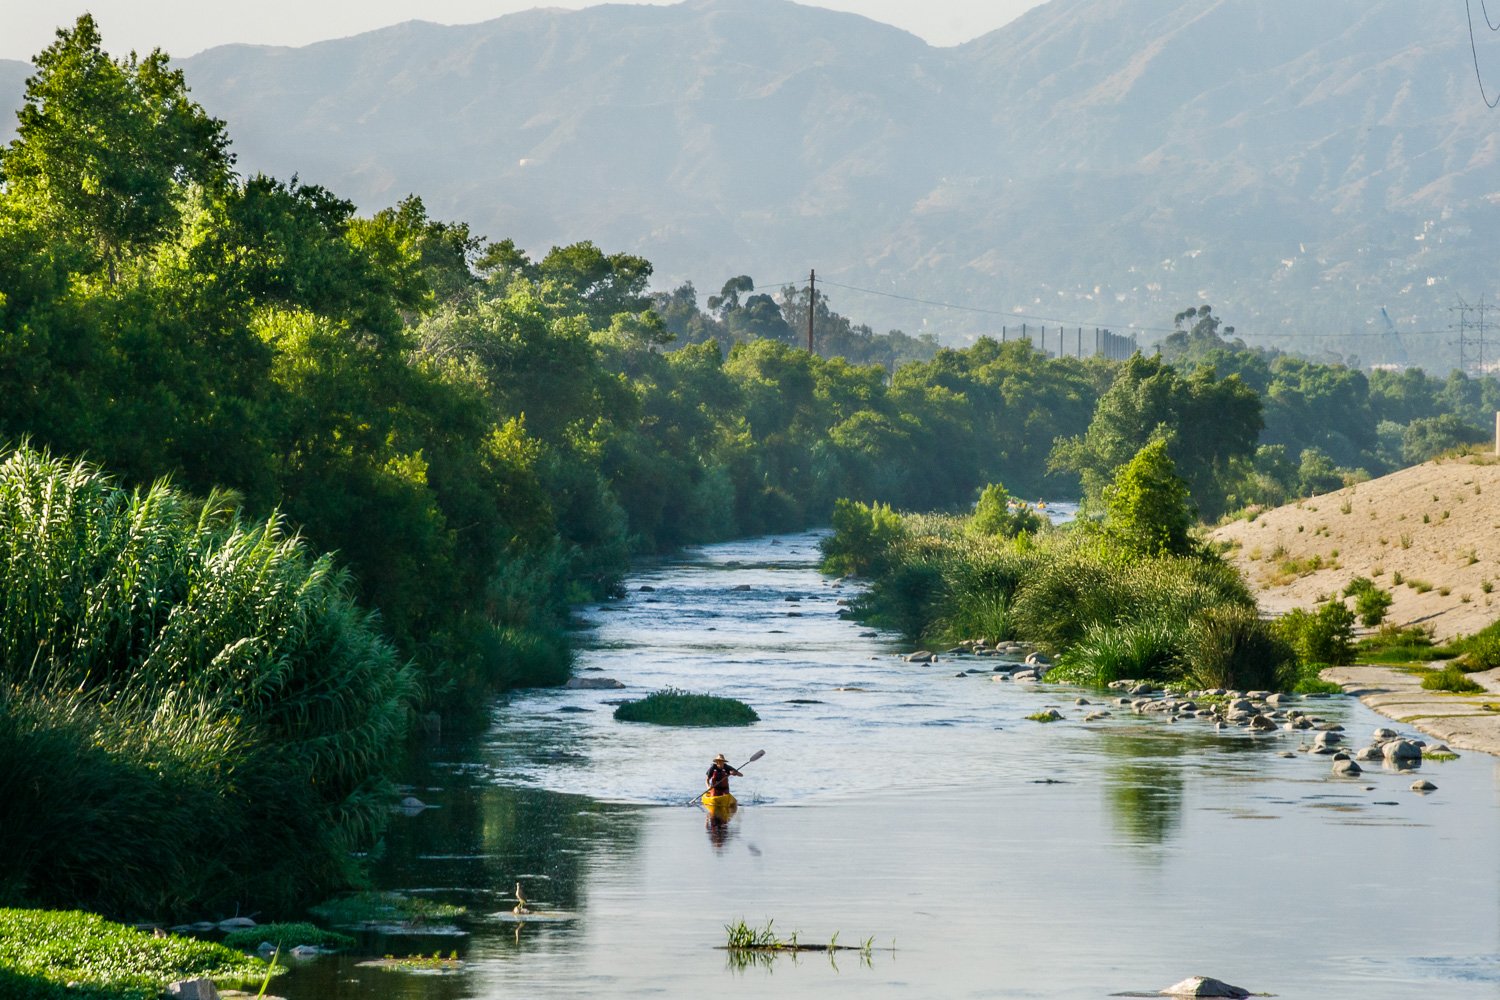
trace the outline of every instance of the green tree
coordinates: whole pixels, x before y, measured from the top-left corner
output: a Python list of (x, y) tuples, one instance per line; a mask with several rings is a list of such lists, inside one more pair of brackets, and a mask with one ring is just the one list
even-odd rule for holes
[(1020, 534), (1032, 534), (1039, 530), (1043, 522), (1041, 517), (1025, 504), (1014, 504), (1004, 486), (995, 482), (984, 487), (976, 504), (970, 526), (973, 531), (980, 534), (1012, 538)]
[(158, 49), (143, 59), (114, 60), (102, 51), (100, 34), (91, 15), (84, 14), (36, 59), (36, 73), (28, 81), (15, 137), (0, 159), (0, 183), (22, 208), (55, 235), (91, 248), (113, 278), (122, 260), (159, 240), (176, 228), (184, 205), (183, 191), (191, 185), (220, 191), (230, 183), (233, 160), (222, 122), (209, 116), (191, 99), (181, 71), (169, 68), (167, 56)]
[(1260, 404), (1255, 392), (1233, 375), (1219, 380), (1211, 369), (1201, 365), (1186, 379), (1163, 360), (1135, 355), (1119, 367), (1107, 392), (1102, 396), (1084, 435), (1058, 441), (1049, 464), (1054, 468), (1080, 474), (1086, 504), (1096, 506), (1116, 471), (1152, 439), (1169, 440), (1168, 450), (1196, 505), (1210, 518), (1221, 513), (1234, 459), (1251, 455), (1261, 428)]
[(1186, 484), (1177, 474), (1165, 440), (1159, 439), (1144, 447), (1121, 469), (1105, 492), (1105, 531), (1129, 551), (1140, 556), (1186, 555), (1195, 549), (1190, 530), (1197, 517), (1192, 509)]

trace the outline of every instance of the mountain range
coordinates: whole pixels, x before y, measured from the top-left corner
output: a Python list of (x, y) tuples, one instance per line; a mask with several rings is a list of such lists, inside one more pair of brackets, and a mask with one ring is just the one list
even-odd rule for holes
[[(241, 168), (322, 184), (372, 211), (417, 192), (435, 217), (468, 221), (477, 232), (534, 250), (583, 239), (651, 258), (660, 289), (691, 279), (705, 296), (739, 273), (765, 284), (802, 283), (813, 267), (836, 309), (875, 326), (936, 333), (950, 342), (1021, 326), (1103, 326), (1153, 339), (1180, 309), (1208, 302), (1247, 342), (1444, 368), (1456, 362), (1453, 305), (1498, 292), (1493, 261), (1500, 221), (1500, 115), (1481, 100), (1463, 5), (1387, 0), (1055, 0), (961, 47), (936, 48), (905, 32), (861, 17), (778, 0), (690, 0), (670, 7), (609, 5), (575, 11), (536, 10), (462, 27), (416, 22), (300, 48), (224, 45), (179, 61), (197, 100), (228, 123)], [(26, 65), (0, 61), (0, 102), (19, 105)], [(1479, 56), (1494, 54), (1491, 89), (1500, 88), (1500, 42), (1480, 25)], [(1383, 306), (1402, 336), (1390, 337)]]

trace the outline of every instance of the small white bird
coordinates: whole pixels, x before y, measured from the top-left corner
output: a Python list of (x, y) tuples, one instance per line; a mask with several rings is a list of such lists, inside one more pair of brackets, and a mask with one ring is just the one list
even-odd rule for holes
[(517, 904), (513, 909), (513, 913), (517, 915), (531, 913), (527, 906), (527, 900), (524, 895), (520, 881), (515, 883), (514, 894)]

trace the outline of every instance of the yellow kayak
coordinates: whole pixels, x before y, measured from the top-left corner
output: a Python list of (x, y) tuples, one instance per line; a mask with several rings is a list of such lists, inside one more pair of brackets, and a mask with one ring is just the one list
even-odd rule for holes
[(733, 795), (728, 793), (716, 796), (706, 791), (699, 799), (703, 807), (716, 817), (726, 817), (736, 809), (737, 802)]

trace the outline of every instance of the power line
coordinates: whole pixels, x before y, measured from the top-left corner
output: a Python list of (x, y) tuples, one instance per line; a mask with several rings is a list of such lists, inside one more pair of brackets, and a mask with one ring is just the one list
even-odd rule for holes
[(1486, 22), (1491, 31), (1500, 31), (1500, 22), (1491, 22), (1487, 9), (1486, 0), (1480, 0), (1482, 12)]
[[(1500, 93), (1492, 102), (1485, 91), (1479, 60), (1472, 16), (1472, 0), (1466, 0), (1466, 12), (1475, 71), (1482, 99), (1488, 108), (1493, 109), (1500, 105)], [(1490, 24), (1487, 10), (1484, 6), (1484, 0), (1481, 0), (1481, 5), (1487, 25), (1493, 30), (1500, 30), (1500, 25)]]
[(1068, 326), (1098, 326), (1131, 330), (1137, 332), (1174, 333), (1177, 328), (1161, 328), (1092, 322), (1084, 323), (1079, 320), (1008, 311), (930, 300), (888, 292), (869, 289), (839, 283), (823, 278), (823, 284), (852, 291), (937, 307), (1019, 320), (1057, 323)]
[[(1065, 318), (1007, 311), (932, 300), (838, 283), (825, 277), (820, 280), (822, 284), (847, 290), (931, 306), (1018, 320), (1054, 323), (1068, 327), (1097, 326), (1107, 329), (1137, 332), (1170, 334), (1181, 332), (1181, 328), (1139, 326)], [(1360, 339), (1375, 336), (1370, 331), (1346, 333), (1289, 333), (1267, 332), (1246, 335), (1265, 340), (1303, 340)], [(1448, 336), (1451, 329), (1400, 331), (1400, 336)]]

